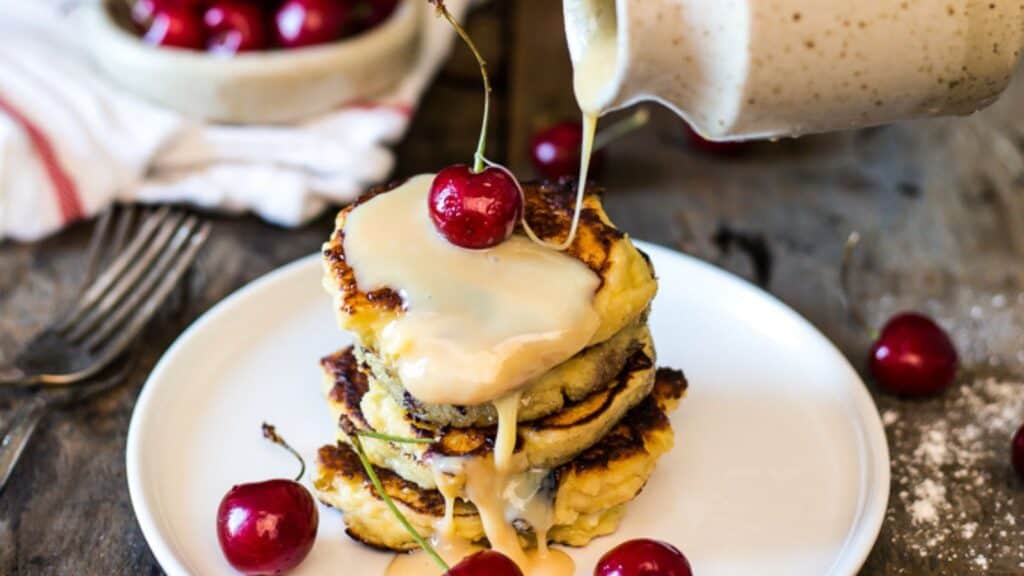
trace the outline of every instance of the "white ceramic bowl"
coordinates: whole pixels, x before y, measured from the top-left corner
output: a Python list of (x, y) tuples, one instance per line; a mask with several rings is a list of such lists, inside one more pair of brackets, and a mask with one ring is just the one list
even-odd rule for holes
[(421, 1), (404, 0), (389, 19), (371, 30), (335, 43), (297, 49), (247, 53), (230, 57), (216, 56), (196, 51), (150, 47), (120, 24), (111, 9), (112, 0), (103, 0), (83, 8), (82, 18), (88, 44), (96, 62), (115, 83), (155, 103), (174, 109), (192, 117), (225, 123), (274, 123), (287, 122), (323, 112), (345, 103), (369, 98), (391, 87), (405, 74), (413, 60), (419, 36)]

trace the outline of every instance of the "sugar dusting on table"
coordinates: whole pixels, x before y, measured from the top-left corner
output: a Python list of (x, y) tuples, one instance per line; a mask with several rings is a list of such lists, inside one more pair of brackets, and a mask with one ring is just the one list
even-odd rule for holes
[(1010, 459), (1010, 439), (1024, 420), (1024, 350), (1024, 291), (1010, 295), (961, 285), (952, 289), (946, 300), (929, 300), (918, 306), (904, 298), (882, 297), (868, 308), (874, 326), (901, 310), (917, 308), (935, 318), (951, 334), (965, 367), (956, 384), (935, 399), (903, 400), (883, 395), (877, 397), (892, 454), (892, 493), (882, 534), (905, 559), (886, 574), (1023, 574), (1024, 564), (1024, 483), (1015, 476)]
[[(910, 517), (910, 529), (893, 536), (910, 552), (943, 564), (958, 560), (977, 567), (981, 573), (988, 573), (994, 560), (1006, 571), (1024, 569), (1024, 543), (1016, 530), (1019, 487), (1010, 467), (1009, 452), (1010, 438), (1024, 419), (1024, 384), (1010, 380), (985, 378), (956, 386), (937, 404), (938, 410), (928, 407), (935, 417), (916, 427), (902, 426), (898, 410), (890, 409), (883, 415), (892, 443), (916, 443), (915, 449), (895, 451), (901, 454), (893, 463), (895, 495), (889, 515), (899, 514), (901, 506)], [(926, 407), (908, 401), (903, 408), (919, 410)]]
[[(975, 381), (956, 385), (942, 398), (928, 403), (905, 401), (884, 411), (882, 417), (893, 449), (893, 491), (888, 512), (890, 522), (904, 515), (899, 525), (910, 527), (888, 536), (908, 553), (941, 565), (953, 562), (974, 566), (983, 574), (997, 566), (1008, 573), (1019, 573), (1024, 567), (1024, 540), (1017, 529), (1017, 512), (1024, 503), (1020, 485), (1013, 474), (1009, 457), (1010, 438), (1024, 419), (1024, 384), (1009, 379), (981, 378)], [(905, 410), (928, 411), (934, 418), (916, 418), (913, 425), (900, 414)]]

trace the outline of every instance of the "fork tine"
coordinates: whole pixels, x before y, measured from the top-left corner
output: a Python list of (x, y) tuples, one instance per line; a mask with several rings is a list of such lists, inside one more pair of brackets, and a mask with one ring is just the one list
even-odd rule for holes
[(47, 374), (39, 376), (38, 383), (50, 385), (66, 385), (93, 376), (106, 366), (135, 342), (138, 335), (159, 308), (165, 298), (175, 287), (178, 281), (193, 262), (199, 250), (208, 237), (212, 226), (205, 221), (190, 238), (185, 249), (176, 261), (172, 269), (163, 277), (153, 293), (128, 321), (128, 325), (114, 338), (98, 351), (91, 366), (84, 370), (74, 374)]
[(81, 285), (83, 289), (91, 284), (95, 279), (99, 267), (101, 252), (101, 248), (103, 247), (116, 207), (112, 206), (104, 211), (95, 225), (88, 249), (87, 264), (86, 271)]
[(112, 247), (109, 252), (114, 259), (123, 249), (127, 240), (129, 231), (131, 230), (137, 213), (136, 207), (130, 204), (122, 206), (120, 219), (113, 238)]
[[(173, 237), (185, 216), (184, 212), (177, 211), (165, 220), (144, 253), (128, 265), (114, 285), (110, 286), (99, 301), (65, 329), (71, 342), (77, 342), (92, 330), (125, 296), (163, 253), (167, 244)], [(118, 263), (122, 263), (122, 257), (128, 255), (127, 251), (123, 256), (118, 258)]]
[(169, 207), (164, 206), (143, 223), (139, 231), (127, 248), (84, 292), (77, 304), (67, 313), (65, 317), (54, 326), (54, 331), (65, 331), (96, 303), (107, 291), (110, 287), (121, 275), (147, 243), (149, 239), (159, 226), (170, 213)]
[(199, 221), (196, 216), (190, 216), (175, 232), (169, 246), (164, 249), (156, 263), (149, 268), (146, 274), (134, 289), (107, 314), (96, 329), (92, 329), (82, 344), (87, 349), (92, 350), (108, 338), (111, 333), (126, 319), (149, 294), (158, 281), (174, 263), (182, 247), (186, 246), (189, 238)]
[(162, 276), (159, 283), (155, 288), (152, 294), (142, 305), (128, 321), (127, 325), (99, 351), (98, 356), (101, 361), (108, 361), (122, 352), (135, 341), (138, 335), (159, 308), (168, 295), (176, 286), (179, 280), (190, 267), (198, 252), (209, 236), (211, 226), (209, 222), (205, 222), (189, 237), (187, 245), (169, 272)]

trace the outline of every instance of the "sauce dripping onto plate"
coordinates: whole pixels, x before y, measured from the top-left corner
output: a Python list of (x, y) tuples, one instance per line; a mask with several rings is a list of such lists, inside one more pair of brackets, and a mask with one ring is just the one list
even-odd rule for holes
[[(494, 359), (481, 353), (482, 363), (464, 362), (458, 369), (491, 375), (475, 382), (464, 378), (452, 380), (453, 374), (442, 367), (439, 374), (425, 367), (442, 365), (431, 358), (450, 359), (443, 352), (460, 352), (480, 341), (491, 353), (513, 337), (485, 338), (471, 322), (442, 326), (444, 335), (469, 334), (473, 337), (450, 342), (453, 346), (435, 346), (398, 372), (409, 392), (423, 401), (456, 404), (493, 402), (499, 418), (493, 452), (489, 455), (464, 458), (440, 458), (433, 462), (435, 481), (445, 500), (445, 515), (435, 527), (432, 545), (451, 567), (482, 548), (458, 537), (454, 524), (456, 499), (462, 498), (475, 504), (490, 546), (514, 561), (527, 576), (573, 576), (576, 564), (565, 552), (547, 547), (547, 534), (553, 522), (553, 496), (545, 494), (541, 484), (550, 471), (534, 470), (512, 476), (522, 384), (567, 359), (582, 347), (598, 326), (593, 308), (568, 317), (561, 315), (558, 336), (538, 339), (540, 347), (554, 348), (554, 354), (509, 354), (515, 369), (505, 376), (493, 366)], [(386, 329), (381, 342), (382, 351), (402, 360), (425, 337), (439, 337), (437, 307), (450, 303), (443, 313), (474, 317), (473, 300), (483, 298), (489, 311), (498, 311), (494, 326), (518, 326), (519, 318), (511, 317), (537, 306), (591, 301), (596, 286), (574, 279), (570, 293), (545, 297), (535, 294), (536, 282), (528, 282), (517, 289), (531, 295), (525, 308), (497, 306), (483, 295), (501, 283), (490, 274), (511, 272), (504, 263), (489, 270), (470, 267), (469, 276), (437, 282), (440, 271), (467, 270), (453, 254), (480, 256), (454, 247), (433, 254), (447, 253), (452, 261), (432, 259), (422, 252), (426, 224), (425, 210), (400, 210), (408, 219), (400, 226), (391, 225), (390, 231), (402, 230), (404, 237), (398, 246), (377, 234), (374, 243), (393, 247), (382, 259), (379, 245), (370, 253), (354, 255), (347, 244), (353, 228), (362, 236), (389, 229), (379, 219), (394, 217), (394, 207), (367, 215), (364, 206), (349, 215), (345, 248), (355, 270), (364, 270), (357, 280), (362, 287), (397, 286), (408, 303), (404, 317), (414, 316), (404, 327), (400, 318)], [(553, 254), (569, 248), (577, 232), (597, 126), (604, 77), (613, 69), (616, 47), (613, 33), (596, 35), (597, 40), (576, 68), (574, 83), (583, 114), (583, 138), (577, 194), (571, 226), (563, 243), (552, 244), (539, 240), (523, 221), (533, 246)], [(394, 558), (385, 576), (424, 576), (441, 574), (441, 570), (423, 550)], [(419, 189), (429, 185), (424, 177), (416, 177), (383, 198), (393, 197), (399, 205), (409, 202), (422, 208)], [(573, 269), (571, 257), (564, 260), (541, 259), (552, 264), (537, 268), (545, 286), (564, 284), (557, 276)], [(523, 548), (514, 521), (527, 522), (535, 532), (537, 547), (528, 551)], [(386, 262), (385, 267), (400, 274), (411, 265), (417, 286), (403, 285), (402, 279), (393, 277), (372, 262)], [(493, 265), (504, 260), (498, 253), (527, 240), (513, 237), (495, 248), (489, 260)], [(461, 291), (461, 281), (485, 280), (476, 299)]]
[[(454, 527), (454, 508), (456, 498), (463, 497), (475, 505), (491, 548), (505, 555), (518, 565), (526, 576), (573, 576), (576, 564), (565, 552), (547, 547), (547, 536), (553, 515), (551, 496), (543, 492), (542, 484), (549, 470), (534, 470), (510, 476), (509, 471), (515, 458), (518, 412), (520, 394), (515, 393), (494, 401), (499, 417), (494, 451), (489, 455), (460, 458), (441, 458), (432, 463), (436, 482), (445, 499), (446, 513), (435, 527), (432, 545), (450, 567), (483, 548), (458, 537)], [(441, 576), (441, 570), (425, 552), (418, 551), (411, 554), (396, 556), (384, 576)], [(530, 524), (536, 535), (537, 549), (524, 550), (513, 520), (519, 520)]]

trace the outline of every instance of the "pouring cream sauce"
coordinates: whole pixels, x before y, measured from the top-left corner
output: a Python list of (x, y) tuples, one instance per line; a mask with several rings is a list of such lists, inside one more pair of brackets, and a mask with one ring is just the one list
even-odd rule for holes
[[(570, 243), (575, 232), (588, 177), (598, 119), (613, 96), (611, 78), (616, 74), (619, 47), (617, 41), (617, 21), (615, 4), (611, 2), (595, 2), (577, 16), (581, 29), (585, 31), (579, 37), (584, 46), (574, 64), (573, 83), (576, 98), (583, 114), (582, 127), (581, 163), (578, 181), (577, 203), (569, 239)], [(566, 3), (566, 10), (571, 10), (579, 4)]]
[[(591, 304), (599, 279), (579, 261), (560, 253), (575, 240), (601, 104), (602, 78), (614, 68), (615, 46), (613, 33), (601, 34), (576, 69), (575, 87), (583, 112), (583, 139), (576, 205), (569, 233), (561, 245), (553, 246), (516, 236), (488, 251), (471, 251), (453, 246), (435, 232), (425, 206), (432, 175), (422, 175), (352, 211), (347, 219), (345, 253), (363, 290), (387, 287), (399, 290), (407, 307), (404, 313), (385, 328), (380, 339), (381, 352), (394, 361), (404, 386), (414, 396), (424, 402), (466, 405), (493, 402), (499, 417), (493, 453), (484, 457), (438, 458), (433, 464), (435, 480), (445, 500), (445, 515), (434, 529), (432, 545), (450, 567), (483, 548), (457, 537), (454, 525), (455, 502), (461, 497), (475, 504), (491, 547), (514, 561), (527, 576), (572, 576), (576, 564), (565, 552), (547, 546), (547, 534), (553, 522), (553, 496), (541, 490), (549, 470), (532, 470), (512, 476), (519, 404), (522, 384), (568, 359), (588, 343), (599, 323)], [(424, 550), (395, 557), (385, 576), (441, 576), (442, 570)], [(537, 548), (524, 551), (514, 524), (516, 520), (528, 523), (534, 530)]]
[[(423, 402), (465, 405), (493, 402), (499, 417), (493, 453), (482, 457), (438, 458), (432, 463), (436, 483), (445, 500), (445, 515), (434, 528), (432, 545), (450, 567), (483, 548), (456, 536), (454, 511), (457, 497), (474, 503), (491, 547), (514, 561), (527, 576), (572, 576), (576, 568), (569, 555), (547, 546), (547, 534), (553, 523), (553, 496), (542, 489), (549, 470), (533, 470), (513, 475), (517, 429), (521, 388), (525, 383), (571, 357), (588, 343), (599, 323), (591, 301), (600, 279), (579, 261), (559, 252), (571, 245), (577, 231), (607, 74), (615, 69), (616, 48), (613, 18), (599, 17), (593, 23), (610, 28), (592, 36), (596, 40), (575, 68), (574, 85), (583, 114), (583, 144), (575, 210), (569, 233), (559, 246), (515, 236), (488, 251), (473, 251), (455, 247), (436, 234), (425, 205), (432, 175), (416, 176), (388, 194), (381, 195), (352, 211), (346, 223), (345, 253), (363, 290), (387, 287), (400, 291), (407, 310), (382, 331), (379, 351), (393, 361), (405, 388)], [(385, 576), (441, 575), (441, 569), (427, 553), (420, 551), (395, 557)], [(537, 549), (523, 550), (514, 521), (527, 522), (535, 533)]]
[(880, 124), (917, 117), (969, 113), (990, 104), (1006, 86), (1024, 49), (1024, 6), (1019, 2), (987, 2), (963, 0), (772, 0), (563, 0), (566, 36), (574, 65), (576, 94), (585, 114), (617, 109), (642, 101), (658, 101), (685, 118), (703, 136), (717, 140), (779, 137)]

